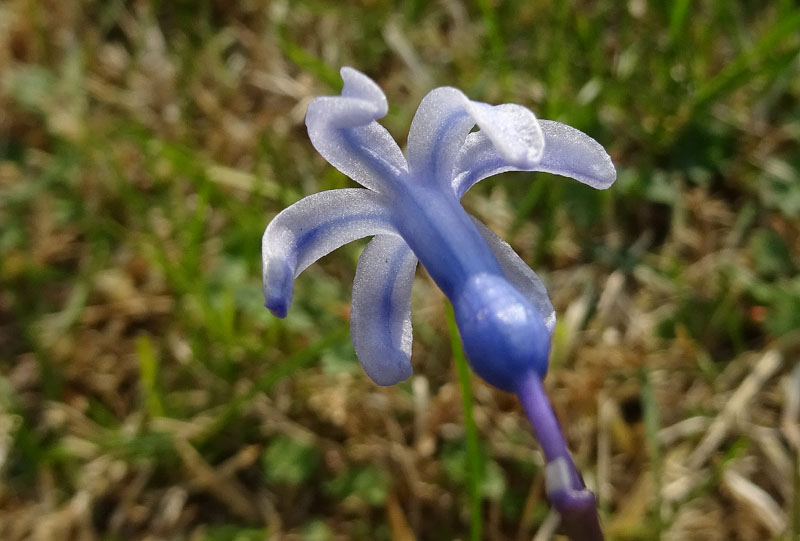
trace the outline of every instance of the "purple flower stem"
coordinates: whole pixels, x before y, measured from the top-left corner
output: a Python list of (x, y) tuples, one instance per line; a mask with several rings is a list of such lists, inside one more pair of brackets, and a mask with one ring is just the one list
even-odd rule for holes
[(541, 445), (547, 462), (545, 474), (547, 496), (551, 504), (562, 516), (562, 529), (574, 541), (600, 541), (604, 539), (599, 520), (596, 499), (593, 493), (587, 489), (570, 455), (558, 422), (539, 378), (535, 373), (530, 373), (518, 386), (517, 393), (536, 436)]

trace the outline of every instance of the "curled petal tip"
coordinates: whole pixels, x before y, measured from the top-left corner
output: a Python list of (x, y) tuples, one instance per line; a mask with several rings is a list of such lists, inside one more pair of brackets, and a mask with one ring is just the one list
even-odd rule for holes
[(545, 140), (545, 152), (539, 170), (571, 177), (597, 189), (605, 189), (609, 187), (616, 181), (617, 173), (610, 157), (603, 147), (595, 140), (579, 130), (558, 122), (545, 120), (540, 120), (540, 124)]
[(381, 88), (371, 79), (361, 72), (350, 67), (342, 67), (340, 72), (344, 85), (341, 94), (343, 97), (359, 99), (369, 102), (374, 108), (374, 118), (380, 118), (386, 115), (388, 111), (388, 102)]
[(305, 119), (312, 144), (329, 163), (363, 186), (378, 191), (385, 191), (388, 186), (396, 184), (405, 176), (407, 169), (406, 159), (394, 139), (376, 120), (386, 115), (388, 111), (388, 103), (380, 87), (365, 75), (351, 68), (342, 68), (341, 75), (344, 83), (341, 95), (317, 97), (309, 103)]
[(440, 87), (430, 92), (423, 100), (412, 122), (408, 138), (408, 164), (415, 178), (423, 178), (449, 185), (455, 172), (454, 168), (471, 129), (477, 124), (482, 137), (489, 141), (498, 155), (519, 168), (529, 169), (540, 162), (544, 146), (544, 140), (535, 115), (525, 107), (514, 104), (492, 105), (470, 100), (459, 90), (449, 87)]
[(279, 213), (267, 227), (262, 238), (263, 290), (266, 307), (279, 317), (284, 317), (292, 300), (294, 279), (307, 267), (316, 260), (342, 245), (362, 237), (379, 233), (395, 233), (390, 212), (376, 193), (358, 187), (321, 192), (302, 199)]
[(288, 304), (281, 299), (274, 299), (270, 298), (265, 301), (264, 305), (271, 313), (277, 317), (281, 318), (285, 318), (288, 312)]
[(412, 375), (413, 371), (412, 367), (408, 359), (403, 355), (394, 353), (382, 360), (380, 367), (374, 369), (366, 364), (363, 364), (366, 374), (377, 384), (383, 386), (391, 386), (407, 379)]
[(499, 153), (511, 166), (521, 169), (531, 169), (541, 162), (545, 147), (545, 143), (538, 120), (530, 110), (518, 104), (504, 104), (493, 107), (482, 104), (476, 104), (483, 115), (489, 113), (494, 117), (491, 121), (487, 118), (483, 121), (490, 127), (485, 131)]
[(617, 172), (614, 166), (609, 157), (604, 167), (599, 170), (597, 174), (601, 180), (604, 188), (608, 188), (616, 181), (617, 177)]
[(282, 318), (286, 317), (291, 300), (291, 293), (288, 297), (284, 295), (276, 295), (275, 292), (269, 291), (265, 289), (264, 294), (265, 301), (264, 305), (271, 313), (277, 317)]
[(598, 144), (599, 149), (597, 150), (598, 160), (589, 167), (589, 172), (586, 176), (594, 181), (592, 185), (598, 189), (607, 189), (617, 180), (617, 172), (610, 157), (603, 149), (601, 154), (600, 150), (602, 147)]
[(289, 266), (285, 262), (269, 260), (264, 264), (263, 293), (265, 301), (265, 307), (276, 316), (282, 318), (286, 317), (291, 300), (293, 291), (293, 274)]

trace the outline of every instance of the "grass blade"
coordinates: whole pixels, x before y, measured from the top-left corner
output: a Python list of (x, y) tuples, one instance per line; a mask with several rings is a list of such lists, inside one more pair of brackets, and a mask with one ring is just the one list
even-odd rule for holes
[(690, 2), (689, 0), (677, 0), (673, 3), (670, 15), (669, 34), (671, 43), (675, 46), (682, 40)]
[(701, 109), (724, 94), (729, 93), (752, 78), (752, 73), (758, 71), (758, 64), (773, 55), (782, 40), (790, 36), (800, 29), (800, 10), (778, 22), (755, 45), (752, 49), (745, 51), (729, 64), (719, 73), (704, 85), (698, 89), (693, 106), (695, 110)]
[(269, 370), (253, 384), (251, 388), (244, 393), (231, 399), (224, 409), (205, 431), (196, 437), (194, 443), (198, 445), (208, 440), (221, 431), (258, 395), (266, 392), (279, 382), (295, 372), (305, 367), (318, 358), (320, 353), (345, 339), (348, 335), (348, 326), (342, 326), (332, 331), (310, 345), (305, 349), (294, 354), (281, 364)]
[(145, 406), (145, 408), (151, 417), (160, 417), (164, 415), (164, 409), (158, 386), (159, 361), (151, 339), (147, 334), (141, 334), (136, 341), (136, 349), (139, 362), (140, 379)]
[(470, 370), (462, 348), (453, 310), (448, 302), (447, 307), (448, 328), (450, 332), (451, 346), (462, 394), (462, 407), (464, 416), (468, 473), (470, 504), (470, 540), (479, 541), (482, 536), (481, 508), (482, 498), (482, 473), (481, 454), (473, 412), (473, 403), (471, 387)]
[(502, 33), (500, 30), (497, 17), (493, 6), (491, 0), (478, 0), (478, 5), (482, 16), (483, 24), (487, 34), (487, 39), (492, 60), (497, 63), (499, 69), (504, 77), (509, 71), (507, 60), (506, 49)]
[(663, 462), (660, 442), (658, 437), (658, 433), (661, 427), (660, 409), (655, 397), (649, 373), (643, 368), (639, 374), (641, 389), (641, 397), (643, 408), (643, 419), (647, 444), (649, 448), (651, 459), (655, 498), (655, 508), (653, 514), (653, 525), (655, 529), (654, 538), (660, 539), (665, 528), (662, 512), (662, 482)]
[(340, 92), (343, 85), (341, 78), (338, 71), (328, 66), (325, 62), (308, 51), (293, 41), (283, 29), (280, 29), (278, 33), (280, 47), (289, 59), (299, 67), (313, 74), (328, 85), (333, 92)]

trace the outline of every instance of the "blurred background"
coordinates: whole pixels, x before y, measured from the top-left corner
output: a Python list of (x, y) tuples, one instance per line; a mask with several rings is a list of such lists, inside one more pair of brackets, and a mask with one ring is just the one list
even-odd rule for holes
[[(544, 499), (542, 456), (515, 399), (472, 377), (472, 412), (465, 417), (443, 297), (421, 269), (413, 293), (415, 376), (394, 388), (378, 388), (361, 371), (348, 337), (349, 292), (363, 240), (328, 255), (301, 275), (287, 320), (275, 319), (263, 308), (260, 285), (260, 235), (275, 213), (308, 193), (354, 185), (312, 150), (302, 120), (310, 98), (340, 91), (339, 66), (352, 65), (378, 81), (391, 105), (384, 124), (403, 147), (417, 103), (434, 86), (454, 85), (476, 101), (522, 103), (541, 117), (574, 125), (605, 145), (617, 166), (620, 179), (605, 193), (547, 174), (512, 173), (479, 184), (464, 198), (465, 206), (507, 240), (545, 280), (559, 315), (547, 387), (585, 481), (596, 491), (609, 539), (797, 539), (800, 531), (799, 475), (800, 343), (800, 13), (795, 2), (486, 0), (382, 1), (3, 0), (0, 4), (0, 540), (115, 540), (550, 539), (558, 524)], [(477, 450), (465, 445), (470, 424), (477, 426)], [(470, 513), (470, 491), (480, 494), (480, 513)]]

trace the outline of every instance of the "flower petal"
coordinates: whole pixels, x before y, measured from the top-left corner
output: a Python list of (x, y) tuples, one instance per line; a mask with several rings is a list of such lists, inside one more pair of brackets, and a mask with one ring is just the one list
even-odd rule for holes
[(609, 156), (603, 147), (595, 140), (581, 131), (559, 122), (543, 120), (540, 123), (545, 139), (545, 151), (537, 170), (570, 177), (597, 189), (607, 189), (616, 181), (616, 170)]
[(380, 233), (394, 233), (391, 214), (380, 195), (365, 189), (351, 188), (320, 192), (300, 200), (278, 214), (267, 227), (262, 239), (263, 289), (266, 307), (278, 317), (285, 317), (292, 298), (293, 280), (310, 264), (341, 245), (359, 238)]
[(476, 218), (471, 216), (473, 221), (495, 255), (506, 278), (520, 293), (538, 309), (544, 321), (545, 326), (550, 334), (554, 331), (556, 320), (556, 314), (553, 306), (549, 299), (545, 285), (535, 273), (516, 253), (511, 246), (493, 232)]
[(369, 77), (349, 67), (343, 67), (340, 72), (344, 83), (341, 96), (328, 96), (315, 98), (309, 104), (306, 116), (306, 124), (311, 142), (318, 152), (332, 165), (363, 186), (378, 191), (388, 183), (395, 182), (407, 174), (406, 160), (397, 144), (388, 132), (374, 120), (386, 115), (388, 108), (385, 96), (380, 88)]
[(545, 142), (543, 155), (540, 162), (531, 167), (522, 167), (510, 162), (497, 152), (492, 142), (480, 132), (470, 134), (460, 151), (452, 186), (456, 194), (459, 198), (475, 184), (482, 179), (507, 171), (536, 171), (547, 172), (573, 178), (597, 189), (605, 189), (612, 185), (616, 179), (616, 171), (609, 156), (601, 145), (591, 137), (580, 131), (564, 124), (555, 121), (541, 120), (539, 122)]
[(410, 299), (417, 259), (406, 243), (399, 237), (392, 235), (377, 235), (367, 246), (359, 259), (353, 287), (351, 318), (351, 337), (357, 355), (367, 375), (379, 385), (391, 385), (408, 378), (412, 372), (410, 361), (412, 341), (411, 314)]
[(480, 128), (479, 132), (493, 147), (497, 155), (508, 163), (520, 168), (534, 167), (540, 160), (544, 143), (537, 119), (531, 111), (520, 105), (508, 104), (493, 106), (481, 102), (471, 101), (459, 90), (449, 87), (442, 87), (433, 90), (423, 99), (413, 119), (408, 138), (408, 157), (409, 169), (412, 177), (426, 183), (438, 183), (445, 186), (450, 184), (459, 154), (470, 131), (476, 123)]

